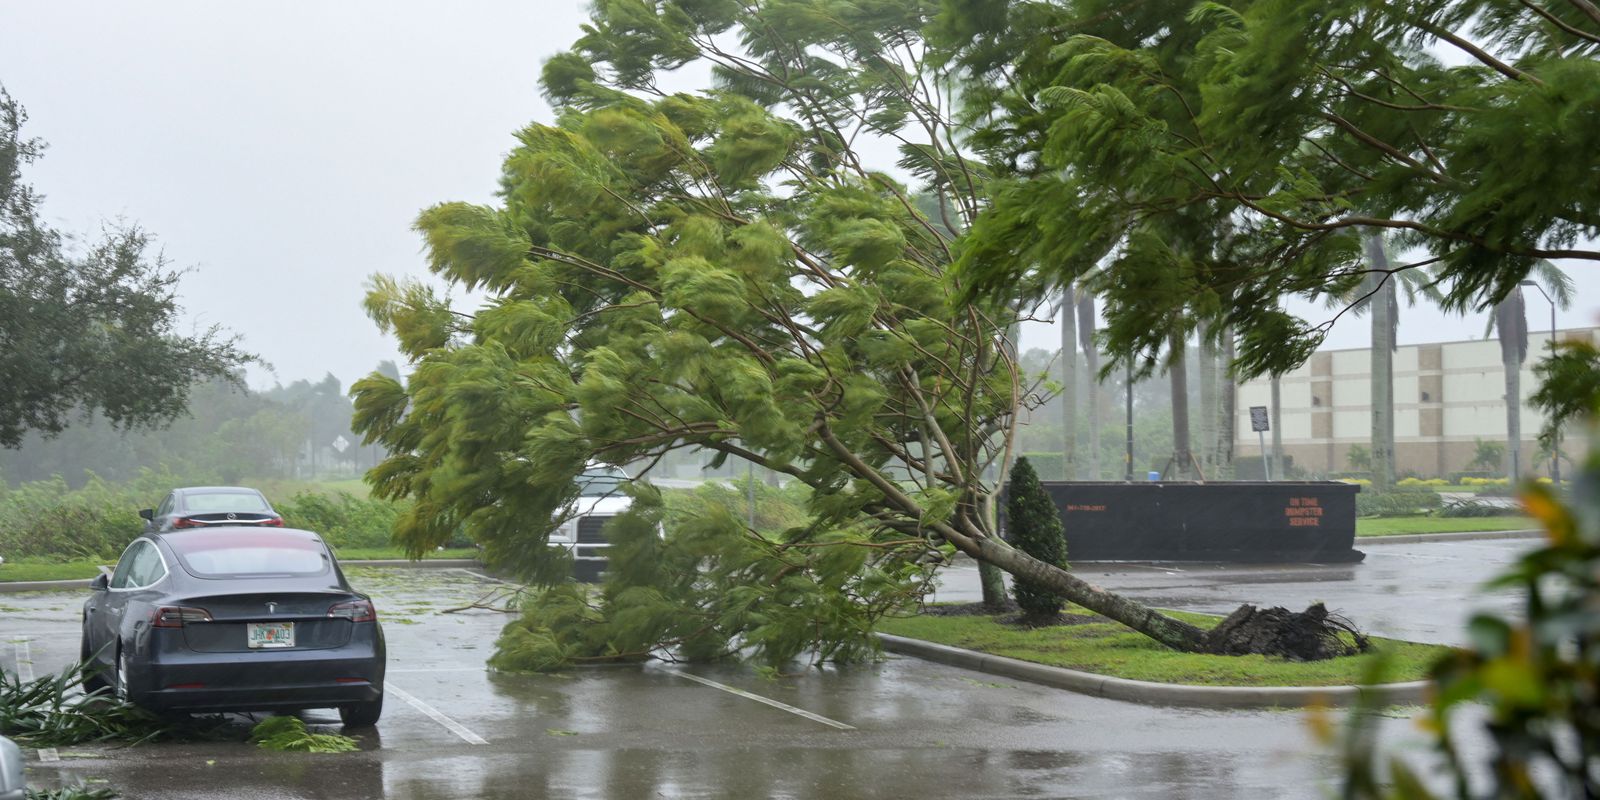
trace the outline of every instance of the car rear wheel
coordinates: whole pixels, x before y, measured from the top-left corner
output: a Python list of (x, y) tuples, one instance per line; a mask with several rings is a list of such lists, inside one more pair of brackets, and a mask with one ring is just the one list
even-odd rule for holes
[(91, 650), (88, 632), (86, 628), (81, 635), (80, 656), (80, 662), (84, 665), (85, 673), (83, 684), (86, 693), (110, 688), (110, 684), (105, 675), (105, 667), (93, 660), (94, 654)]
[(117, 668), (114, 676), (116, 697), (123, 702), (131, 702), (129, 695), (129, 661), (125, 648), (118, 647)]
[(340, 720), (346, 728), (362, 728), (375, 726), (381, 715), (383, 704), (383, 697), (381, 693), (375, 700), (339, 707)]

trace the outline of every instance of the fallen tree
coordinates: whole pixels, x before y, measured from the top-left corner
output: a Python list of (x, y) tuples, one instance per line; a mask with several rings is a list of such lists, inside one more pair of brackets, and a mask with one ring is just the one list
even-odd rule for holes
[[(559, 582), (568, 566), (546, 538), (571, 507), (585, 463), (648, 464), (681, 447), (743, 460), (811, 488), (809, 524), (783, 531), (755, 531), (725, 514), (690, 521), (658, 539), (648, 490), (637, 498), (638, 514), (613, 528), (613, 577), (599, 601), (561, 587), (537, 601), (520, 646), (539, 662), (661, 654), (702, 658), (754, 648), (775, 664), (806, 650), (842, 660), (868, 652), (871, 619), (922, 596), (933, 570), (959, 552), (1061, 596), (1179, 650), (1215, 650), (1206, 632), (1023, 554), (995, 535), (995, 507), (1011, 458), (1019, 411), (1039, 401), (1038, 379), (1019, 372), (1009, 334), (1020, 315), (1007, 301), (962, 302), (947, 273), (958, 234), (980, 213), (984, 188), (997, 168), (965, 157), (949, 114), (950, 78), (928, 64), (919, 33), (937, 4), (903, 0), (865, 5), (803, 2), (598, 4), (587, 36), (544, 67), (543, 86), (560, 113), (556, 125), (530, 124), (503, 166), (501, 205), (442, 204), (417, 220), (434, 274), (487, 299), (467, 314), (423, 284), (375, 277), (366, 307), (379, 326), (395, 335), (413, 367), (408, 384), (376, 373), (356, 384), (356, 428), (393, 454), (368, 474), (376, 495), (415, 500), (396, 525), (397, 538), (418, 554), (464, 530), (486, 547), (486, 557), (537, 581)], [(716, 88), (694, 94), (663, 93), (657, 78), (692, 61), (710, 65)], [(921, 181), (914, 191), (868, 165), (867, 142), (898, 144), (900, 166)]]

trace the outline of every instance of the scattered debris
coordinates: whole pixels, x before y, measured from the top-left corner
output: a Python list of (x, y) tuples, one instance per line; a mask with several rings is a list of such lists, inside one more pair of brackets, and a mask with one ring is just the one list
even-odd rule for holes
[(302, 719), (292, 716), (279, 716), (269, 718), (256, 725), (252, 730), (250, 740), (263, 749), (285, 752), (335, 753), (355, 751), (359, 748), (355, 739), (344, 735), (314, 733), (309, 730)]

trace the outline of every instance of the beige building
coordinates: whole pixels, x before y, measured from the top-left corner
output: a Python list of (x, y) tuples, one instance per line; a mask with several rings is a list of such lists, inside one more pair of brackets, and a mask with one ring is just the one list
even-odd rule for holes
[[(1400, 346), (1393, 357), (1396, 470), (1431, 477), (1463, 470), (1474, 457), (1477, 439), (1505, 443), (1507, 434), (1504, 373), (1498, 341), (1492, 339)], [(1349, 471), (1348, 455), (1351, 445), (1371, 446), (1371, 352), (1364, 348), (1318, 352), (1302, 367), (1281, 377), (1281, 418), (1271, 422), (1281, 426), (1284, 453), (1295, 466), (1315, 474)], [(1537, 436), (1546, 420), (1527, 400), (1539, 387), (1532, 369), (1546, 351), (1550, 333), (1530, 332), (1528, 355), (1521, 374), (1522, 473), (1548, 475), (1550, 462), (1535, 463)], [(1270, 406), (1270, 383), (1264, 378), (1241, 384), (1237, 395), (1236, 453), (1256, 456), (1261, 446), (1248, 416), (1250, 406)], [(1561, 340), (1600, 341), (1600, 329), (1558, 330)], [(1582, 444), (1573, 441), (1562, 448), (1570, 456), (1577, 456)]]

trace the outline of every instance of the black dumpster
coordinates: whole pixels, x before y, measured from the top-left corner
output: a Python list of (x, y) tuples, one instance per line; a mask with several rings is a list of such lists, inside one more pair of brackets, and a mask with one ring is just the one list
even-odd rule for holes
[(1354, 549), (1356, 485), (1339, 482), (1070, 482), (1046, 481), (1041, 483), (1060, 511), (1066, 533), (1068, 561), (1121, 560), (1243, 562), (1360, 562), (1364, 554)]

